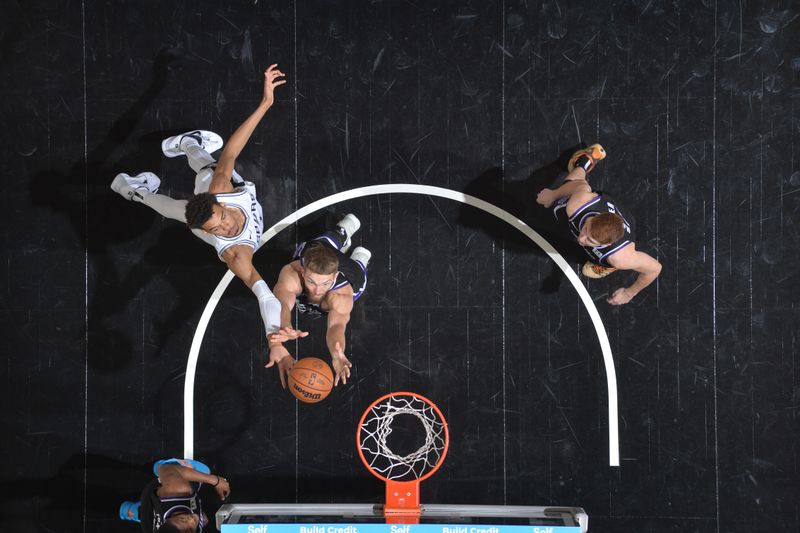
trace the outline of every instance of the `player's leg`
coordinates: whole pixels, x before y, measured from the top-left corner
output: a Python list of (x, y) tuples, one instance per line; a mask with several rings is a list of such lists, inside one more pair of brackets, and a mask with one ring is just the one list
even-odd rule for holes
[(223, 147), (223, 140), (219, 135), (213, 132), (204, 130), (195, 130), (167, 138), (162, 141), (162, 151), (166, 157), (177, 157), (185, 155), (189, 166), (196, 172), (194, 194), (207, 192), (209, 188), (216, 164), (216, 160), (210, 154)]
[(349, 214), (339, 221), (334, 229), (312, 239), (312, 241), (322, 241), (326, 242), (331, 246), (344, 253), (348, 251), (351, 245), (352, 236), (357, 232), (361, 224), (358, 218), (353, 214)]
[[(198, 194), (208, 192), (216, 167), (216, 162), (204, 148), (190, 141), (184, 145), (186, 147), (185, 151), (191, 167), (196, 170), (194, 194)], [(244, 185), (244, 180), (234, 169), (232, 172), (231, 183), (235, 187)]]
[(363, 294), (366, 288), (367, 280), (367, 267), (372, 253), (364, 247), (359, 246), (354, 248), (350, 256), (360, 268), (363, 278), (359, 280), (350, 280), (354, 290), (353, 299), (355, 301)]
[(165, 217), (185, 223), (185, 212), (186, 200), (177, 200), (165, 195), (157, 194), (160, 183), (160, 179), (154, 174), (150, 172), (144, 172), (132, 177), (124, 173), (116, 176), (111, 185), (111, 189), (130, 201), (143, 203)]
[[(145, 172), (133, 177), (123, 173), (116, 176), (111, 185), (111, 189), (130, 201), (142, 203), (149, 207), (164, 217), (186, 224), (185, 211), (187, 200), (178, 200), (162, 194), (156, 194), (160, 184), (160, 180), (154, 173)], [(213, 237), (198, 229), (191, 229), (192, 233), (205, 242), (213, 246), (214, 242)]]
[[(582, 181), (588, 181), (588, 175), (594, 168), (598, 162), (606, 157), (606, 153), (602, 146), (598, 144), (597, 144), (577, 150), (572, 155), (567, 164), (568, 174), (559, 174), (557, 178), (548, 188), (555, 190), (558, 189), (567, 182)], [(559, 203), (564, 204), (568, 198), (563, 198), (561, 202), (554, 202), (551, 208), (556, 207), (560, 208)]]
[(584, 176), (591, 172), (598, 162), (606, 157), (606, 153), (603, 147), (599, 144), (595, 144), (586, 148), (576, 151), (571, 157), (568, 163), (568, 172), (572, 173), (575, 169), (582, 169), (584, 173)]
[(149, 194), (155, 194), (158, 190), (161, 184), (160, 180), (154, 173), (148, 172), (144, 172), (132, 177), (126, 173), (121, 173), (116, 176), (110, 186), (112, 190), (128, 200), (143, 203), (145, 196)]

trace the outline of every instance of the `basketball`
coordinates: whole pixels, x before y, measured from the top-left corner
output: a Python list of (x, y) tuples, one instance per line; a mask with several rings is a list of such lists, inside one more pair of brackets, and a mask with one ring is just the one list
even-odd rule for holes
[(326, 398), (332, 390), (333, 384), (333, 372), (326, 362), (318, 358), (311, 357), (307, 357), (299, 360), (292, 368), (288, 377), (288, 382), (289, 388), (293, 395), (299, 400), (306, 403), (316, 403)]

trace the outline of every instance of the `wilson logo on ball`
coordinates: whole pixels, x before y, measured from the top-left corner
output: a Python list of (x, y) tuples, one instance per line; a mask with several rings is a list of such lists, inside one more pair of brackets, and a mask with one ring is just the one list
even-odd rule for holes
[(288, 379), (290, 392), (299, 400), (306, 403), (315, 403), (321, 401), (329, 395), (333, 386), (333, 373), (328, 364), (320, 359), (311, 357), (306, 357), (296, 362), (289, 373)]
[(312, 393), (303, 389), (296, 383), (293, 386), (293, 391), (297, 397), (298, 394), (301, 395), (306, 399), (313, 400), (317, 400), (321, 399), (321, 393)]

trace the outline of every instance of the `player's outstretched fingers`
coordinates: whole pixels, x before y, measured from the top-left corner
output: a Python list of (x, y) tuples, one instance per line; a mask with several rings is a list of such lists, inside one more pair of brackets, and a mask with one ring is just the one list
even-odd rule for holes
[(279, 376), (283, 390), (287, 388), (288, 375), (294, 365), (295, 361), (294, 358), (289, 355), (278, 361)]
[(274, 86), (280, 85), (286, 83), (286, 80), (276, 81), (276, 78), (285, 77), (285, 74), (281, 71), (277, 69), (277, 64), (272, 64), (264, 73), (265, 77), (269, 83), (270, 83)]
[(348, 360), (344, 354), (341, 344), (337, 341), (334, 347), (334, 351), (332, 355), (332, 361), (335, 373), (334, 386), (338, 385), (340, 379), (343, 384), (346, 384), (347, 379), (350, 375), (350, 367), (352, 367), (352, 363)]
[(309, 332), (294, 329), (288, 326), (282, 328), (275, 332), (268, 334), (267, 337), (270, 347), (288, 341), (307, 336)]

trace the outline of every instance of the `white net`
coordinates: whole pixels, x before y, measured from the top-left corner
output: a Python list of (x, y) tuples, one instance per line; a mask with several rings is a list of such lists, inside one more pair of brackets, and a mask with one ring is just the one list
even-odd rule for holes
[[(444, 420), (429, 402), (412, 394), (391, 395), (372, 407), (366, 415), (360, 427), (359, 442), (364, 459), (373, 472), (387, 479), (398, 481), (409, 481), (421, 478), (433, 470), (442, 459), (447, 448), (447, 433)], [(423, 444), (409, 453), (396, 452), (391, 449), (388, 442), (399, 417), (412, 417), (424, 428), (425, 436)]]

